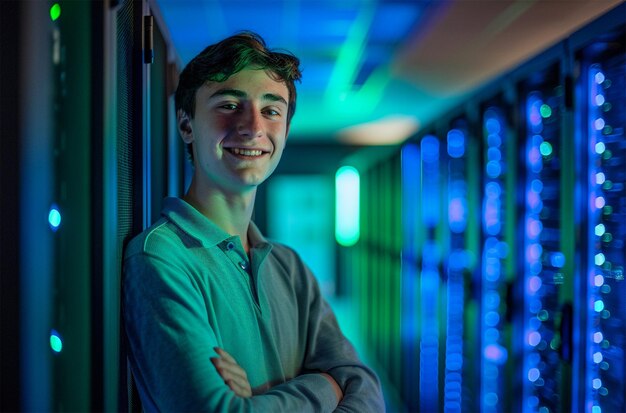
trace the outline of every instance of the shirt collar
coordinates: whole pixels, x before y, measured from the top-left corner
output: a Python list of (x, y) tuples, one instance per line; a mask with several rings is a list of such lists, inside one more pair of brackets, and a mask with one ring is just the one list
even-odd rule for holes
[[(180, 198), (173, 197), (169, 197), (164, 200), (164, 205), (162, 214), (186, 233), (199, 241), (203, 247), (211, 247), (223, 242), (233, 237), (222, 229), (192, 206)], [(265, 245), (269, 245), (269, 243), (259, 230), (255, 223), (251, 221), (248, 228), (248, 237), (252, 248), (261, 248), (265, 249)]]

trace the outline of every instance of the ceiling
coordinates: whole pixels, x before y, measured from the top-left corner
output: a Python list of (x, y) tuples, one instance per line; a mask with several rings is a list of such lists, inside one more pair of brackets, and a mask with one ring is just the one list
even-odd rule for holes
[(340, 142), (355, 144), (382, 144), (400, 142), (491, 79), (513, 68), (619, 4), (622, 0), (451, 0), (154, 0), (159, 17), (164, 21), (179, 62), (182, 66), (209, 44), (242, 30), (252, 30), (263, 36), (270, 47), (288, 49), (300, 58), (303, 78), (298, 87), (298, 110), (292, 122), (290, 139), (299, 141)]

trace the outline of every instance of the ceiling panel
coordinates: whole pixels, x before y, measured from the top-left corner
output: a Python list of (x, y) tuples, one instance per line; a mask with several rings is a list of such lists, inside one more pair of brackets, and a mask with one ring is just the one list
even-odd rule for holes
[(303, 75), (302, 83), (298, 85), (298, 111), (293, 120), (290, 139), (335, 142), (348, 136), (355, 143), (355, 134), (370, 130), (375, 132), (368, 137), (368, 143), (391, 143), (405, 138), (421, 125), (427, 124), (443, 111), (457, 104), (476, 88), (545, 49), (622, 1), (618, 0), (581, 1), (577, 0), (275, 0), (153, 0), (166, 23), (181, 64), (185, 64), (206, 46), (241, 30), (252, 30), (263, 36), (270, 47), (290, 50), (300, 58)]
[(262, 35), (270, 47), (290, 50), (300, 58), (303, 75), (302, 83), (298, 85), (298, 111), (292, 125), (292, 139), (332, 140), (337, 138), (337, 131), (350, 126), (367, 122), (383, 116), (385, 111), (378, 110), (387, 87), (391, 84), (389, 67), (397, 49), (411, 33), (427, 9), (434, 7), (431, 1), (307, 0), (277, 0), (263, 1), (241, 0), (228, 1), (218, 0), (156, 0), (157, 4), (169, 30), (182, 66), (206, 46), (241, 30), (252, 30)]

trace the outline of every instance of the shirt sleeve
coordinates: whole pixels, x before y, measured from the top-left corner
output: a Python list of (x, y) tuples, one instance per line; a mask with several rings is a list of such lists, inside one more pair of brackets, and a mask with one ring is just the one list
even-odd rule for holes
[(264, 412), (273, 411), (324, 412), (333, 411), (337, 404), (332, 387), (320, 374), (304, 374), (272, 388), (264, 394), (247, 398), (237, 397), (223, 381), (209, 359), (218, 355), (212, 349), (219, 344), (214, 332), (209, 325), (207, 312), (199, 287), (180, 265), (163, 258), (142, 253), (132, 255), (125, 260), (124, 299), (124, 318), (129, 347), (129, 361), (145, 411), (159, 411)]
[(344, 336), (339, 326), (334, 313), (322, 296), (317, 281), (309, 269), (302, 261), (298, 259), (301, 273), (306, 278), (309, 317), (308, 336), (308, 350), (305, 358), (304, 369), (308, 371), (322, 371), (331, 375), (342, 389), (344, 396), (336, 410), (338, 412), (385, 412), (385, 406), (380, 383), (376, 374), (361, 361), (350, 341)]

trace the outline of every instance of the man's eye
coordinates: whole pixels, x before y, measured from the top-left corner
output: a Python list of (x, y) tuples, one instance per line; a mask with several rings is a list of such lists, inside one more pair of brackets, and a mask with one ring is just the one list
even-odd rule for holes
[(239, 107), (235, 104), (231, 103), (227, 104), (226, 104), (219, 106), (222, 108), (231, 111), (235, 110)]
[(265, 112), (266, 115), (274, 117), (276, 116), (280, 116), (281, 114), (280, 112), (274, 109), (266, 109)]

